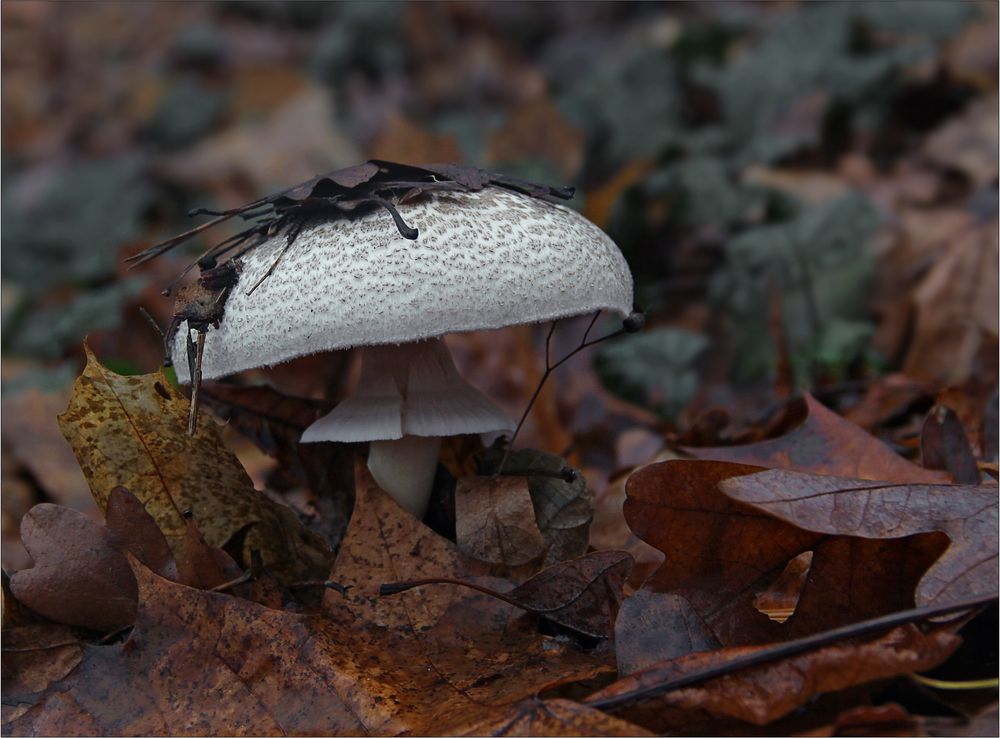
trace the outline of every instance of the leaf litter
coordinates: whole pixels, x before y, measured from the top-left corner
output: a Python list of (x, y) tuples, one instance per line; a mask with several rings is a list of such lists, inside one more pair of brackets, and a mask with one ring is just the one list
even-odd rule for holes
[[(192, 7), (179, 15), (97, 6), (58, 13), (39, 5), (5, 9), (4, 37), (18, 73), (4, 76), (12, 158), (4, 204), (4, 547), (4, 609), (2, 726), (10, 734), (452, 733), (457, 734), (996, 734), (995, 690), (915, 689), (907, 675), (922, 671), (948, 685), (995, 676), (995, 606), (945, 622), (917, 616), (893, 629), (850, 636), (855, 624), (971, 593), (996, 594), (996, 8), (930, 2), (901, 10), (891, 4), (746, 6), (736, 15), (716, 9), (591, 6), (567, 27), (555, 6), (416, 6), (399, 15), (352, 6)], [(345, 356), (309, 359), (318, 379), (281, 367), (202, 388), (198, 434), (186, 436), (189, 405), (165, 373), (134, 376), (150, 363), (156, 338), (133, 335), (141, 319), (118, 314), (139, 302), (164, 321), (171, 312), (131, 282), (114, 282), (116, 262), (159, 240), (190, 204), (228, 210), (296, 180), (365, 159), (468, 162), (442, 176), (473, 177), (479, 166), (535, 181), (571, 180), (587, 195), (582, 206), (627, 252), (652, 329), (601, 351), (599, 380), (579, 361), (542, 393), (521, 439), (550, 453), (514, 451), (505, 470), (546, 472), (492, 477), (497, 460), (475, 443), (448, 443), (427, 526), (403, 514), (355, 465), (356, 446), (297, 444), (301, 429), (332, 403), (294, 396), (340, 396), (351, 375)], [(539, 373), (540, 333), (529, 328), (454, 337), (462, 373), (480, 378), (510, 412), (520, 411)], [(62, 426), (85, 473), (56, 448), (55, 400), (23, 390), (73, 376), (87, 362)], [(273, 459), (254, 489), (208, 412)], [(342, 183), (317, 180), (286, 203), (291, 211), (338, 186), (365, 189), (364, 175)], [(72, 39), (73, 67), (58, 72), (44, 53), (56, 39)], [(106, 366), (92, 362), (78, 340), (87, 329)], [(833, 633), (843, 636), (792, 654), (780, 649)], [(199, 319), (212, 321), (213, 300), (202, 291)], [(197, 20), (211, 33), (174, 37)], [(195, 91), (206, 98), (194, 106), (170, 106)], [(710, 668), (716, 676), (663, 691)]]

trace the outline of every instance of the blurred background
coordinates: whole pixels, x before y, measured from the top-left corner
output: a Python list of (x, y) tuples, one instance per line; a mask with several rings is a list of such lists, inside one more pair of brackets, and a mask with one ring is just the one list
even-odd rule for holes
[[(161, 341), (138, 308), (166, 327), (174, 305), (159, 293), (191, 255), (216, 241), (193, 243), (190, 252), (127, 272), (123, 258), (199, 222), (185, 217), (191, 207), (229, 208), (321, 173), (372, 158), (409, 162), (458, 161), (579, 189), (573, 205), (608, 232), (624, 251), (636, 278), (636, 305), (648, 313), (648, 329), (581, 354), (545, 389), (522, 437), (523, 444), (570, 455), (598, 488), (618, 471), (653, 458), (666, 439), (721, 443), (739, 440), (803, 389), (905, 452), (912, 450), (923, 414), (943, 392), (994, 404), (997, 372), (997, 5), (992, 2), (527, 3), (515, 2), (338, 3), (3, 2), (2, 7), (2, 349), (4, 566), (24, 566), (16, 524), (31, 504), (48, 500), (90, 511), (94, 503), (55, 422), (84, 361), (83, 337), (106, 365), (123, 374), (156, 371), (164, 357)], [(463, 374), (518, 418), (540, 375), (544, 332), (527, 327), (449, 339)], [(269, 383), (289, 395), (338, 399), (349, 389), (356, 362), (343, 352), (240, 377), (239, 384)], [(259, 485), (266, 484), (271, 462), (230, 432), (229, 438)], [(573, 349), (583, 328), (568, 320), (554, 337), (559, 352)]]

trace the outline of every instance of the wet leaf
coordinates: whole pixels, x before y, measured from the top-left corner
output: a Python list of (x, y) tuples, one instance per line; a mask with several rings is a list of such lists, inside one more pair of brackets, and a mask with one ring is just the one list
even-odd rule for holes
[[(759, 467), (707, 461), (669, 461), (644, 467), (628, 478), (625, 517), (637, 535), (666, 554), (664, 562), (643, 586), (646, 590), (683, 597), (716, 639), (725, 646), (753, 644), (806, 635), (912, 606), (914, 587), (934, 560), (941, 554), (947, 539), (939, 533), (896, 539), (867, 539), (818, 533), (803, 529), (727, 497), (717, 488), (723, 481), (762, 471)], [(784, 626), (773, 622), (754, 606), (758, 593), (764, 592), (779, 578), (789, 561), (807, 551), (813, 551), (812, 565), (794, 616)], [(851, 576), (858, 566), (864, 566), (865, 577)]]
[(565, 641), (539, 634), (532, 619), (520, 609), (488, 595), (463, 587), (448, 586), (418, 587), (391, 597), (379, 596), (380, 583), (437, 578), (468, 580), (497, 591), (512, 590), (512, 583), (490, 576), (485, 564), (464, 557), (454, 544), (445, 540), (405, 512), (373, 482), (363, 463), (357, 467), (357, 504), (330, 579), (348, 587), (346, 597), (332, 591), (325, 593), (324, 608), (333, 614), (347, 610), (357, 620), (399, 635), (412, 644), (409, 658), (416, 668), (432, 671), (449, 686), (461, 705), (465, 699), (491, 703), (508, 702), (532, 694), (549, 681), (582, 678), (608, 669), (607, 654), (584, 654)]
[(25, 517), (21, 527), (22, 539), (35, 564), (32, 568), (16, 572), (11, 580), (11, 590), (17, 598), (34, 610), (57, 622), (84, 627), (103, 632), (111, 632), (131, 624), (136, 612), (136, 585), (127, 561), (120, 550), (112, 544), (107, 529), (77, 511), (47, 503), (35, 506)]
[(923, 465), (927, 468), (947, 471), (957, 483), (975, 485), (979, 483), (980, 477), (975, 458), (961, 422), (954, 410), (942, 405), (935, 405), (928, 414), (924, 422), (921, 433), (921, 455)]
[(948, 535), (951, 544), (920, 581), (916, 593), (916, 604), (944, 603), (969, 596), (996, 591), (996, 565), (999, 549), (996, 487), (945, 485), (896, 485), (827, 476), (808, 475), (785, 471), (772, 470), (743, 477), (723, 480), (719, 488), (730, 498), (804, 529), (830, 535), (885, 539), (911, 536), (920, 533), (940, 532)]
[(459, 479), (455, 493), (456, 539), (459, 549), (468, 556), (488, 563), (516, 567), (541, 558), (546, 550), (546, 544), (537, 524), (526, 477), (489, 477), (479, 476)]
[(464, 731), (462, 735), (517, 736), (643, 736), (651, 734), (638, 726), (579, 703), (563, 699), (541, 700), (536, 699), (513, 705), (503, 714), (493, 721), (480, 723)]
[[(549, 475), (527, 473), (528, 486), (537, 524), (548, 547), (542, 566), (575, 558), (586, 552), (588, 540), (588, 528), (593, 516), (593, 500), (585, 479), (579, 474), (572, 483)], [(559, 472), (567, 466), (562, 457), (530, 449), (522, 449), (510, 452), (505, 467), (505, 472), (528, 472), (535, 469), (550, 473)], [(492, 447), (481, 458), (481, 473), (489, 473), (493, 471), (504, 453), (497, 447)]]
[(461, 586), (479, 591), (533, 613), (582, 635), (594, 638), (608, 638), (611, 634), (614, 618), (622, 597), (622, 590), (634, 563), (630, 555), (619, 551), (603, 551), (551, 566), (509, 591), (495, 590), (472, 581), (440, 577), (381, 584), (379, 592), (383, 596), (392, 595), (433, 584)]
[(619, 676), (626, 676), (646, 668), (657, 662), (669, 660), (692, 653), (714, 650), (721, 647), (685, 598), (641, 589), (623, 601), (615, 625), (615, 642)]
[(82, 658), (84, 646), (73, 631), (65, 626), (46, 623), (36, 623), (3, 628), (2, 667), (3, 710), (0, 724), (6, 725), (29, 709), (39, 694), (45, 692), (49, 685), (62, 679), (73, 670)]
[(685, 447), (684, 451), (700, 459), (724, 461), (816, 473), (900, 482), (923, 482), (932, 483), (948, 481), (948, 476), (937, 471), (923, 469), (901, 457), (862, 429), (829, 410), (807, 393), (799, 406), (806, 413), (803, 422), (780, 437), (746, 445), (719, 447)]
[[(697, 711), (763, 725), (782, 717), (820, 693), (842, 690), (852, 686), (911, 672), (927, 670), (945, 660), (960, 644), (961, 638), (943, 629), (925, 635), (916, 626), (906, 625), (877, 638), (828, 646), (771, 663), (743, 669), (698, 685), (679, 689), (616, 711), (620, 716), (658, 732), (670, 731), (673, 710)], [(672, 681), (686, 674), (703, 670), (763, 649), (756, 648), (730, 648), (690, 655), (662, 663), (620, 680), (587, 698), (584, 704), (599, 704), (600, 700)]]
[(324, 576), (330, 554), (324, 542), (301, 525), (292, 511), (255, 491), (238, 461), (222, 444), (218, 431), (211, 423), (201, 422), (194, 438), (187, 435), (188, 401), (174, 390), (163, 374), (123, 377), (108, 371), (88, 352), (88, 365), (76, 383), (69, 409), (59, 418), (60, 426), (75, 451), (100, 508), (105, 509), (111, 489), (124, 485), (145, 505), (180, 560), (188, 527), (184, 511), (189, 511), (209, 545), (223, 548), (238, 532), (245, 532), (241, 554), (248, 562), (250, 549), (260, 550), (269, 569), (289, 580)]

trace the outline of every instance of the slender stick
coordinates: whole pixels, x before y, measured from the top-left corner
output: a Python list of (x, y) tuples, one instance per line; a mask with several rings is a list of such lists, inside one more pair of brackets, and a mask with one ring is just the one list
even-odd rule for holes
[(194, 437), (197, 427), (197, 418), (199, 407), (199, 403), (202, 374), (202, 365), (206, 334), (205, 331), (197, 331), (197, 346), (194, 372), (191, 379), (192, 383), (192, 390), (188, 426), (188, 434)]
[[(598, 310), (592, 318), (578, 346), (554, 363), (551, 362), (551, 342), (558, 320), (553, 321), (546, 337), (545, 350), (545, 369), (517, 425), (514, 433), (506, 447), (495, 475), (502, 474), (510, 453), (531, 409), (536, 401), (548, 378), (554, 371), (582, 350), (591, 346), (633, 331), (630, 324), (626, 323), (623, 327), (605, 336), (594, 339), (588, 339), (591, 330), (596, 323), (602, 311)], [(642, 325), (640, 320), (636, 329)]]
[(612, 710), (634, 702), (661, 696), (669, 692), (729, 674), (744, 669), (775, 661), (835, 643), (847, 639), (884, 631), (904, 624), (958, 611), (972, 609), (995, 601), (999, 595), (992, 593), (947, 604), (927, 606), (898, 612), (877, 618), (856, 623), (787, 642), (708, 668), (657, 684), (646, 686), (621, 694), (598, 699), (585, 699), (584, 703), (591, 707), (604, 710)]

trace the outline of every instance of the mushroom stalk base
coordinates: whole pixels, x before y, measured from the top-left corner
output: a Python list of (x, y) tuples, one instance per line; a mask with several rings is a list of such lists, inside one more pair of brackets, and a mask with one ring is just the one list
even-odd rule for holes
[(398, 504), (419, 519), (424, 517), (432, 489), (440, 448), (441, 438), (406, 435), (400, 439), (371, 441), (369, 446), (368, 467), (379, 486), (395, 499)]

